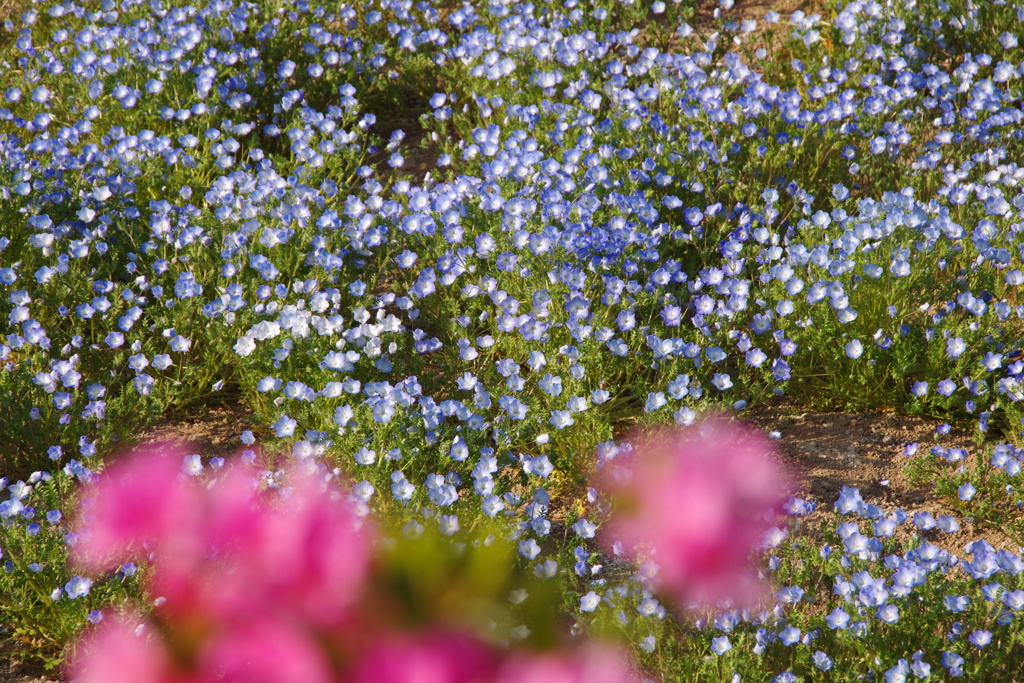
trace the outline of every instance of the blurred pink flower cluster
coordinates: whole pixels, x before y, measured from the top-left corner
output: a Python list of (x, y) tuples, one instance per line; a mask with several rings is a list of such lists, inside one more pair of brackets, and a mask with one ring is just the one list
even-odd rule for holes
[(771, 517), (787, 499), (792, 479), (779, 462), (769, 439), (759, 431), (727, 421), (725, 417), (713, 417), (689, 427), (668, 429), (633, 441), (630, 455), (608, 462), (601, 475), (601, 485), (616, 498), (616, 509), (606, 534), (608, 541), (620, 541), (633, 556), (645, 556), (657, 564), (656, 586), (673, 597), (679, 607), (711, 607), (726, 599), (739, 606), (756, 607), (769, 591), (753, 569), (752, 557), (764, 533), (772, 526)]
[(381, 614), (367, 586), (374, 560), (372, 531), (365, 526), (359, 531), (357, 518), (337, 495), (332, 497), (320, 481), (293, 472), (290, 496), (259, 493), (254, 470), (237, 463), (226, 466), (213, 481), (202, 484), (181, 474), (182, 453), (172, 448), (156, 448), (122, 459), (103, 472), (88, 496), (94, 501), (79, 521), (82, 541), (74, 548), (76, 562), (94, 572), (107, 571), (132, 558), (147, 558), (146, 587), (155, 604), (147, 615), (129, 610), (104, 621), (80, 642), (69, 673), (75, 683), (502, 683), (542, 681), (553, 683), (619, 683), (635, 679), (630, 667), (616, 649), (579, 648), (540, 652), (502, 649), (475, 635), (438, 624), (411, 630)]

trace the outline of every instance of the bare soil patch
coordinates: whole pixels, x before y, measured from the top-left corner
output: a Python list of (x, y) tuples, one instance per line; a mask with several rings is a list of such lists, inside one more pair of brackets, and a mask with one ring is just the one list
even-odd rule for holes
[[(930, 542), (954, 554), (964, 555), (964, 546), (982, 537), (996, 548), (1006, 548), (1019, 553), (1019, 545), (998, 530), (975, 524), (948, 506), (928, 488), (914, 485), (904, 470), (908, 460), (904, 452), (905, 445), (916, 442), (921, 449), (916, 457), (930, 457), (925, 454), (931, 445), (939, 443), (946, 447), (967, 448), (971, 453), (976, 447), (967, 435), (953, 430), (936, 441), (936, 431), (941, 421), (917, 416), (884, 413), (807, 412), (797, 406), (782, 403), (757, 406), (741, 415), (768, 432), (777, 431), (781, 436), (778, 441), (785, 460), (793, 466), (800, 476), (800, 496), (817, 503), (818, 511), (807, 521), (820, 524), (830, 516), (843, 486), (857, 487), (865, 501), (882, 507), (887, 514), (899, 508), (911, 515), (925, 510), (933, 515), (953, 515), (960, 524), (961, 530), (948, 534), (936, 529), (918, 533)], [(909, 522), (899, 533), (910, 534)]]
[(57, 672), (47, 672), (40, 663), (27, 661), (17, 657), (12, 656), (12, 647), (10, 642), (0, 642), (0, 683), (51, 683), (62, 680)]

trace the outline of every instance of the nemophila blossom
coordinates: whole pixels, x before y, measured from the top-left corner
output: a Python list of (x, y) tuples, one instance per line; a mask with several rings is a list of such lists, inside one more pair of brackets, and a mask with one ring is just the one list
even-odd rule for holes
[(978, 648), (981, 649), (985, 648), (992, 640), (992, 633), (987, 630), (974, 630), (967, 639)]
[(92, 580), (86, 577), (74, 576), (64, 585), (64, 593), (70, 600), (88, 595), (92, 586)]
[(743, 602), (759, 599), (762, 589), (751, 573), (750, 556), (770, 525), (765, 522), (765, 512), (780, 507), (786, 500), (790, 478), (777, 462), (770, 440), (750, 428), (734, 425), (719, 417), (709, 419), (689, 428), (663, 431), (636, 444), (629, 458), (618, 458), (604, 470), (603, 483), (616, 497), (618, 508), (608, 525), (608, 541), (619, 540), (634, 552), (647, 550), (660, 567), (656, 581), (681, 604), (713, 604), (727, 595)]

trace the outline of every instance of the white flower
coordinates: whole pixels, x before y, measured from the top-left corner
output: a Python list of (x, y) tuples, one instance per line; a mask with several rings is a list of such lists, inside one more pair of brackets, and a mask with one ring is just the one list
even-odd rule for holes
[(599, 595), (592, 590), (580, 598), (580, 609), (585, 612), (592, 612), (597, 608), (601, 601), (601, 599)]

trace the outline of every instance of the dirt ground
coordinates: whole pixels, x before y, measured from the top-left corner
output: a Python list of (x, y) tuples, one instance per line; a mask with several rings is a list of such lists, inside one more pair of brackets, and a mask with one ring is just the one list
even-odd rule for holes
[[(947, 448), (958, 447), (974, 453), (975, 447), (969, 435), (954, 430), (936, 440), (936, 430), (941, 420), (891, 413), (806, 412), (798, 407), (783, 403), (758, 406), (743, 413), (742, 418), (753, 422), (767, 432), (778, 431), (780, 448), (785, 459), (801, 476), (800, 496), (818, 503), (818, 511), (807, 521), (813, 524), (831, 517), (833, 507), (843, 486), (857, 487), (865, 501), (880, 506), (888, 513), (900, 508), (910, 515), (920, 511), (930, 512), (934, 516), (953, 515), (962, 527), (949, 535), (936, 529), (922, 533), (928, 541), (962, 557), (965, 545), (982, 537), (995, 547), (1019, 552), (1021, 546), (997, 530), (975, 524), (937, 498), (931, 489), (914, 486), (905, 470), (908, 460), (903, 448), (909, 443), (919, 443), (919, 458), (937, 442)], [(896, 535), (910, 532), (906, 523)]]

